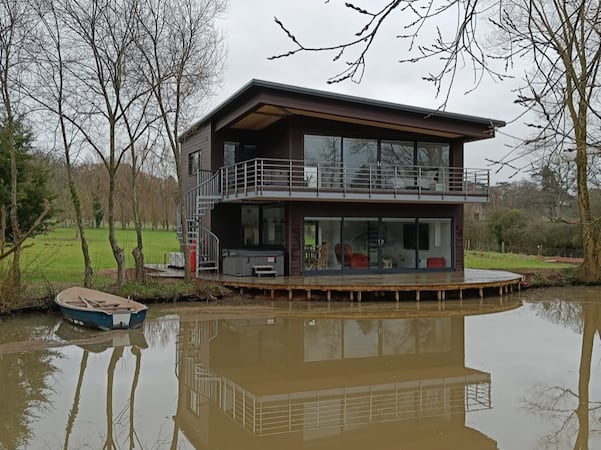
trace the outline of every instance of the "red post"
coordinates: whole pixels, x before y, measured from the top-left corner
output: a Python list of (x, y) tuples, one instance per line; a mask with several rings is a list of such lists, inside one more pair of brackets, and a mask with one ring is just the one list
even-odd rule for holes
[(196, 246), (196, 240), (192, 240), (191, 244), (190, 245), (190, 262), (191, 272), (194, 273), (196, 272), (196, 263), (197, 259), (196, 257), (197, 253)]

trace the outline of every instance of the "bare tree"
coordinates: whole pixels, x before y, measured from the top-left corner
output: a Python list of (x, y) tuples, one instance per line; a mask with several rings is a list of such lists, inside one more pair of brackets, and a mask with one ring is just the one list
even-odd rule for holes
[(84, 265), (83, 285), (91, 288), (93, 271), (84, 225), (82, 210), (81, 197), (78, 191), (74, 174), (74, 164), (81, 149), (81, 143), (78, 139), (78, 128), (75, 124), (79, 124), (80, 117), (77, 111), (69, 103), (69, 98), (75, 96), (76, 84), (69, 81), (74, 75), (70, 66), (69, 61), (65, 61), (64, 54), (70, 54), (63, 41), (62, 20), (61, 13), (55, 2), (41, 2), (33, 4), (44, 30), (37, 44), (32, 50), (32, 59), (36, 60), (36, 82), (27, 93), (29, 97), (39, 104), (47, 111), (54, 115), (58, 123), (55, 131), (64, 156), (68, 189), (71, 202), (76, 217), (74, 217), (83, 257)]
[(139, 101), (146, 93), (139, 88), (139, 80), (134, 56), (138, 27), (137, 21), (139, 4), (136, 0), (90, 0), (80, 2), (76, 0), (62, 0), (63, 24), (68, 30), (72, 40), (70, 46), (83, 54), (79, 59), (78, 70), (76, 76), (83, 94), (78, 100), (80, 109), (86, 112), (92, 123), (77, 123), (78, 128), (88, 144), (101, 160), (108, 174), (108, 214), (109, 240), (117, 265), (117, 286), (123, 285), (125, 279), (125, 254), (116, 237), (115, 198), (117, 183), (117, 173), (123, 159), (131, 144), (124, 127), (125, 116), (134, 113)]
[(190, 279), (190, 253), (188, 241), (188, 227), (183, 188), (183, 171), (180, 148), (178, 138), (198, 109), (202, 102), (212, 91), (221, 74), (224, 58), (222, 38), (215, 25), (215, 19), (226, 10), (226, 0), (143, 0), (145, 7), (141, 9), (143, 15), (138, 18), (143, 27), (142, 34), (138, 44), (144, 63), (142, 70), (145, 76), (147, 85), (151, 88), (163, 127), (166, 144), (173, 154), (178, 181), (178, 197), (181, 217), (186, 280)]
[[(389, 0), (377, 11), (357, 3), (345, 3), (345, 7), (365, 19), (363, 25), (351, 39), (331, 46), (307, 45), (299, 40), (289, 27), (276, 17), (276, 22), (293, 44), (292, 50), (272, 57), (276, 59), (304, 52), (333, 52), (335, 62), (343, 64), (343, 69), (328, 80), (333, 83), (349, 79), (360, 81), (363, 75), (368, 54), (386, 22), (397, 19), (402, 31), (397, 37), (407, 45), (401, 63), (408, 64), (429, 60), (438, 61), (438, 69), (424, 76), (443, 97), (442, 108), (446, 107), (451, 90), (462, 67), (466, 64), (472, 68), (474, 90), (486, 76), (498, 80), (517, 75), (520, 60), (526, 67), (523, 86), (516, 100), (528, 110), (536, 112), (540, 120), (530, 124), (535, 133), (529, 142), (561, 138), (557, 151), (574, 151), (575, 157), (578, 203), (584, 258), (580, 277), (587, 282), (601, 280), (601, 228), (599, 218), (593, 217), (589, 199), (590, 159), (599, 150), (599, 67), (601, 63), (601, 7), (599, 3), (573, 0), (561, 1), (517, 0), (485, 2), (481, 0)], [(478, 25), (485, 18), (496, 31), (492, 42), (488, 42)], [(498, 164), (508, 163), (503, 157)], [(436, 31), (428, 36), (429, 28)], [(500, 67), (495, 61), (503, 63)]]
[(19, 87), (27, 77), (30, 61), (27, 57), (27, 50), (36, 31), (37, 22), (27, 3), (17, 0), (0, 0), (0, 92), (2, 103), (3, 126), (4, 142), (8, 149), (10, 156), (10, 204), (2, 206), (2, 229), (0, 233), (3, 245), (5, 237), (6, 211), (8, 206), (8, 214), (13, 235), (12, 246), (8, 251), (1, 250), (1, 260), (12, 253), (12, 283), (16, 286), (21, 285), (21, 274), (20, 259), (22, 247), (25, 241), (33, 232), (49, 211), (48, 204), (29, 230), (22, 231), (18, 218), (19, 204), (19, 193), (17, 163), (17, 144), (14, 139), (17, 131), (17, 122), (23, 119), (22, 111), (23, 107)]

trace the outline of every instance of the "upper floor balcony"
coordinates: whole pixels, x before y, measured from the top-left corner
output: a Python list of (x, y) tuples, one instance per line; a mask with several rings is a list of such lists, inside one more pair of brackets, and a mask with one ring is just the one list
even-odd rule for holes
[(490, 181), (488, 170), (450, 167), (443, 167), (373, 164), (360, 164), (257, 158), (220, 168), (219, 186), (221, 201), (258, 200), (276, 200), (363, 201), (435, 203), (446, 202), (451, 203), (488, 202)]

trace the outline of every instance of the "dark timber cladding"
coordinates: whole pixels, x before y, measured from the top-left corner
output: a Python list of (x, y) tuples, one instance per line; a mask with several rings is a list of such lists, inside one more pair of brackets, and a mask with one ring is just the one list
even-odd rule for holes
[[(464, 204), (485, 203), (489, 200), (490, 178), (488, 169), (464, 168), (464, 143), (493, 138), (496, 128), (506, 125), (502, 121), (338, 94), (257, 80), (253, 80), (181, 135), (182, 165), (189, 228), (188, 243), (194, 246), (197, 272), (214, 270), (240, 278), (235, 285), (253, 284), (249, 274), (301, 277), (306, 284), (319, 279), (344, 280), (348, 291), (357, 293), (374, 290), (354, 282), (358, 277), (375, 275), (404, 277), (413, 274), (461, 274), (464, 269), (463, 229)], [(395, 285), (383, 290), (399, 292), (404, 290)], [(296, 290), (297, 278), (287, 289)]]

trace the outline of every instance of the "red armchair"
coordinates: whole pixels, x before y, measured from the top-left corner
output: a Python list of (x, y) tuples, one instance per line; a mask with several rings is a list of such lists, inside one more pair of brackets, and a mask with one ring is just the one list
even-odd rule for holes
[(446, 261), (444, 257), (430, 257), (428, 258), (427, 259), (427, 268), (445, 268), (446, 266)]
[(351, 244), (344, 244), (342, 248), (340, 244), (335, 244), (334, 249), (335, 255), (338, 263), (342, 263), (342, 254), (344, 251), (344, 266), (347, 267), (360, 269), (361, 268), (369, 268), (369, 259), (367, 255), (360, 253), (353, 253)]

